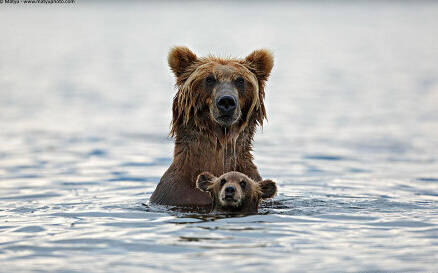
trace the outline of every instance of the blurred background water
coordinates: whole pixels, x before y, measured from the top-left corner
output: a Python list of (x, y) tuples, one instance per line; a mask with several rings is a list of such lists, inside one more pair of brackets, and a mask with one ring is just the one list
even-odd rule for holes
[[(211, 271), (379, 271), (438, 271), (438, 3), (425, 1), (376, 1), (222, 2), (78, 2), (73, 5), (0, 5), (0, 213), (0, 272), (50, 271), (65, 272)], [(201, 56), (209, 54), (243, 57), (258, 48), (269, 48), (275, 53), (275, 66), (267, 87), (266, 104), (270, 120), (257, 134), (255, 141), (255, 160), (263, 177), (278, 181), (279, 195), (264, 205), (258, 215), (231, 218), (173, 211), (148, 205), (148, 198), (171, 161), (173, 144), (168, 137), (174, 79), (167, 66), (167, 52), (173, 45), (186, 45)]]

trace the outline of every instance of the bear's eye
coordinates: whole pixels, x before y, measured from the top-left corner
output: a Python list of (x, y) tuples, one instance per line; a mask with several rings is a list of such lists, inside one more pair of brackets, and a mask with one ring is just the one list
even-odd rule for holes
[(246, 181), (242, 180), (240, 183), (240, 185), (242, 188), (243, 190), (246, 186)]
[(238, 77), (235, 81), (236, 86), (239, 88), (243, 88), (244, 86), (244, 82), (245, 82), (243, 78), (242, 77)]
[(223, 178), (220, 183), (221, 186), (223, 186), (226, 182), (225, 178), (224, 180)]
[(208, 76), (205, 80), (206, 85), (208, 86), (212, 86), (216, 83), (216, 79), (212, 76), (210, 76), (212, 75)]

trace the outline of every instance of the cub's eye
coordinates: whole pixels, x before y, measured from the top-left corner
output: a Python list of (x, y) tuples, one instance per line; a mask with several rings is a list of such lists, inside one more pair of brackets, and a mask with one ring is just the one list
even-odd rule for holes
[(240, 183), (240, 185), (242, 188), (243, 190), (246, 186), (246, 181), (242, 180)]
[(215, 84), (216, 83), (216, 79), (212, 76), (208, 76), (205, 80), (205, 82), (207, 86), (211, 86)]
[(244, 79), (242, 77), (238, 77), (235, 81), (236, 86), (239, 88), (243, 88), (245, 80), (244, 82)]
[(223, 178), (220, 183), (221, 186), (223, 186), (226, 182), (225, 178), (224, 180)]

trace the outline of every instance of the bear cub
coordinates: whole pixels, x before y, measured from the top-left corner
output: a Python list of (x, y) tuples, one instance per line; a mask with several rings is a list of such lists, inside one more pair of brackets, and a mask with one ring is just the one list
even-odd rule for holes
[(208, 172), (204, 172), (198, 175), (196, 185), (201, 191), (209, 192), (212, 199), (212, 201), (215, 210), (230, 213), (257, 213), (258, 207), (261, 200), (271, 198), (275, 195), (277, 190), (276, 183), (271, 180), (265, 180), (258, 182), (256, 182), (244, 174), (239, 172), (232, 171), (217, 177)]

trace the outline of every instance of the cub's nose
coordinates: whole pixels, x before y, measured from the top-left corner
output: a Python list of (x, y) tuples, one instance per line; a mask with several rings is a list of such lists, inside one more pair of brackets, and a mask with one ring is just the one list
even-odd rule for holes
[(237, 104), (237, 103), (236, 99), (232, 96), (228, 95), (223, 95), (218, 98), (216, 103), (218, 108), (221, 113), (222, 114), (229, 115), (233, 113), (236, 108)]
[(228, 196), (233, 196), (236, 190), (235, 189), (233, 186), (229, 186), (225, 188), (225, 195)]

